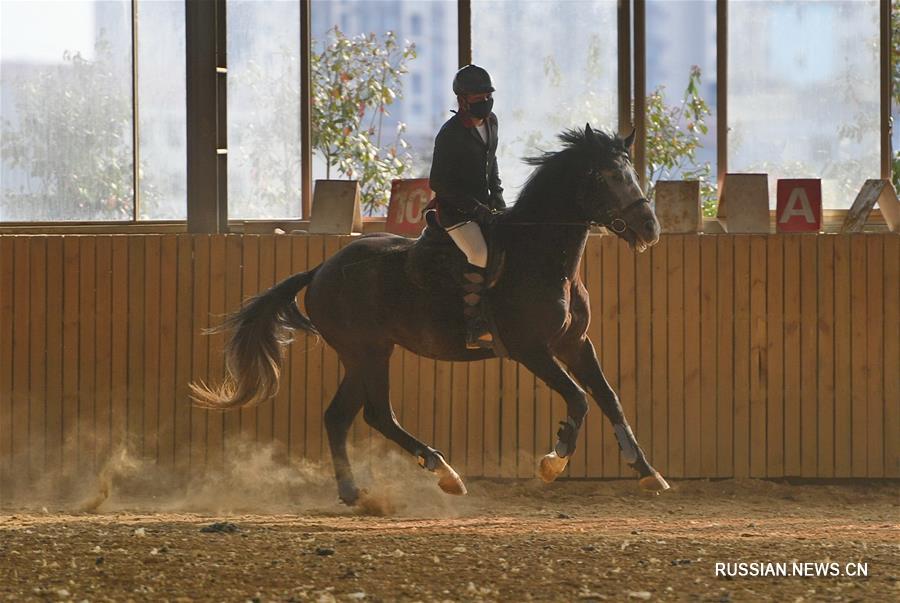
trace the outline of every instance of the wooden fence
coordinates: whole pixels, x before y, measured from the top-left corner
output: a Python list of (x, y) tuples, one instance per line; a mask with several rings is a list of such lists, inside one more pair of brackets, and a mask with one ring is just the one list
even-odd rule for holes
[[(636, 255), (617, 239), (591, 236), (582, 267), (592, 299), (591, 333), (604, 367), (649, 458), (667, 477), (900, 477), (900, 235), (671, 235), (646, 254)], [(349, 237), (228, 235), (113, 235), (109, 236), (0, 236), (0, 489), (15, 476), (66, 475), (96, 471), (112, 451), (127, 442), (132, 451), (165, 467), (192, 474), (223, 465), (241, 438), (272, 445), (289, 458), (327, 459), (322, 416), (343, 371), (332, 349), (301, 336), (289, 351), (280, 395), (256, 408), (221, 414), (193, 409), (186, 398), (191, 379), (218, 380), (223, 372), (222, 338), (201, 333), (244, 299), (290, 274), (316, 265), (353, 239)], [(560, 398), (516, 363), (496, 360), (470, 364), (435, 362), (398, 349), (391, 365), (392, 395), (398, 418), (410, 431), (446, 453), (463, 476), (532, 477), (537, 457), (550, 450), (565, 407)], [(630, 477), (608, 424), (594, 407), (567, 473), (572, 477)], [(359, 417), (351, 432), (358, 446), (376, 437)]]

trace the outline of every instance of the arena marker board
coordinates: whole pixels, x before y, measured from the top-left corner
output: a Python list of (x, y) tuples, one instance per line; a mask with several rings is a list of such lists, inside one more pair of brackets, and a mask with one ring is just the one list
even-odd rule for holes
[(362, 231), (362, 222), (359, 204), (359, 182), (354, 180), (316, 180), (309, 231), (310, 234), (349, 234)]
[(425, 208), (434, 196), (427, 178), (419, 179), (398, 179), (392, 180), (388, 214), (385, 226), (386, 231), (395, 234), (412, 237), (419, 237), (425, 225), (424, 216)]
[(768, 174), (726, 174), (720, 195), (717, 217), (727, 233), (769, 233)]
[(776, 232), (817, 232), (821, 230), (822, 216), (822, 202), (821, 179), (779, 179), (777, 183)]
[(881, 179), (867, 179), (848, 212), (841, 229), (842, 233), (861, 232), (872, 210), (877, 203), (891, 232), (900, 232), (900, 202), (892, 185), (889, 181)]
[(688, 181), (658, 181), (655, 186), (654, 193), (655, 212), (663, 233), (695, 233), (702, 230), (702, 219), (699, 181), (692, 180)]

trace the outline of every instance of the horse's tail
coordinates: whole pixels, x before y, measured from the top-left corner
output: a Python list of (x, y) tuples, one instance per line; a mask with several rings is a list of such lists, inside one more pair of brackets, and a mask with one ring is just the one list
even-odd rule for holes
[(308, 272), (298, 273), (280, 282), (258, 296), (251, 298), (241, 310), (229, 315), (219, 328), (210, 329), (207, 333), (231, 331), (225, 346), (226, 375), (222, 384), (214, 389), (201, 382), (190, 384), (191, 397), (195, 406), (202, 408), (224, 410), (242, 406), (255, 405), (274, 396), (278, 392), (281, 364), (283, 357), (282, 348), (292, 341), (291, 332), (297, 328), (318, 336), (318, 331), (307, 317), (300, 312), (295, 299), (296, 295), (310, 283), (318, 267)]

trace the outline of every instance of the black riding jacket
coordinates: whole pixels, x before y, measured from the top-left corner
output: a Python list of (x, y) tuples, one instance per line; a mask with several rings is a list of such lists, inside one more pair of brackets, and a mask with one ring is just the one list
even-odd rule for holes
[(465, 118), (457, 113), (444, 124), (436, 137), (429, 185), (436, 195), (433, 204), (437, 209), (440, 222), (445, 227), (476, 218), (473, 213), (478, 203), (497, 210), (505, 208), (496, 157), (498, 124), (496, 115), (491, 113), (485, 121), (488, 134), (487, 144), (482, 140), (475, 126), (467, 126)]

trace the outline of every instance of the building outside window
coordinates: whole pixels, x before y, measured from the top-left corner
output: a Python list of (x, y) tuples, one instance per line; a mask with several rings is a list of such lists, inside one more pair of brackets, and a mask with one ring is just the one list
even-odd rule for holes
[(545, 2), (499, 2), (492, 0), (473, 0), (472, 5), (472, 59), (491, 73), (496, 88), (494, 110), (499, 120), (498, 162), (507, 204), (511, 203), (533, 169), (520, 161), (524, 157), (559, 148), (557, 134), (568, 127), (583, 127), (586, 122), (599, 129), (615, 131), (617, 123), (617, 6), (615, 2), (599, 1), (561, 3)]
[(770, 204), (774, 209), (777, 178), (822, 178), (823, 208), (848, 209), (865, 180), (880, 176), (879, 3), (874, 0), (822, 2), (730, 2), (728, 18), (729, 100), (728, 170), (732, 172), (765, 172), (769, 174)]

